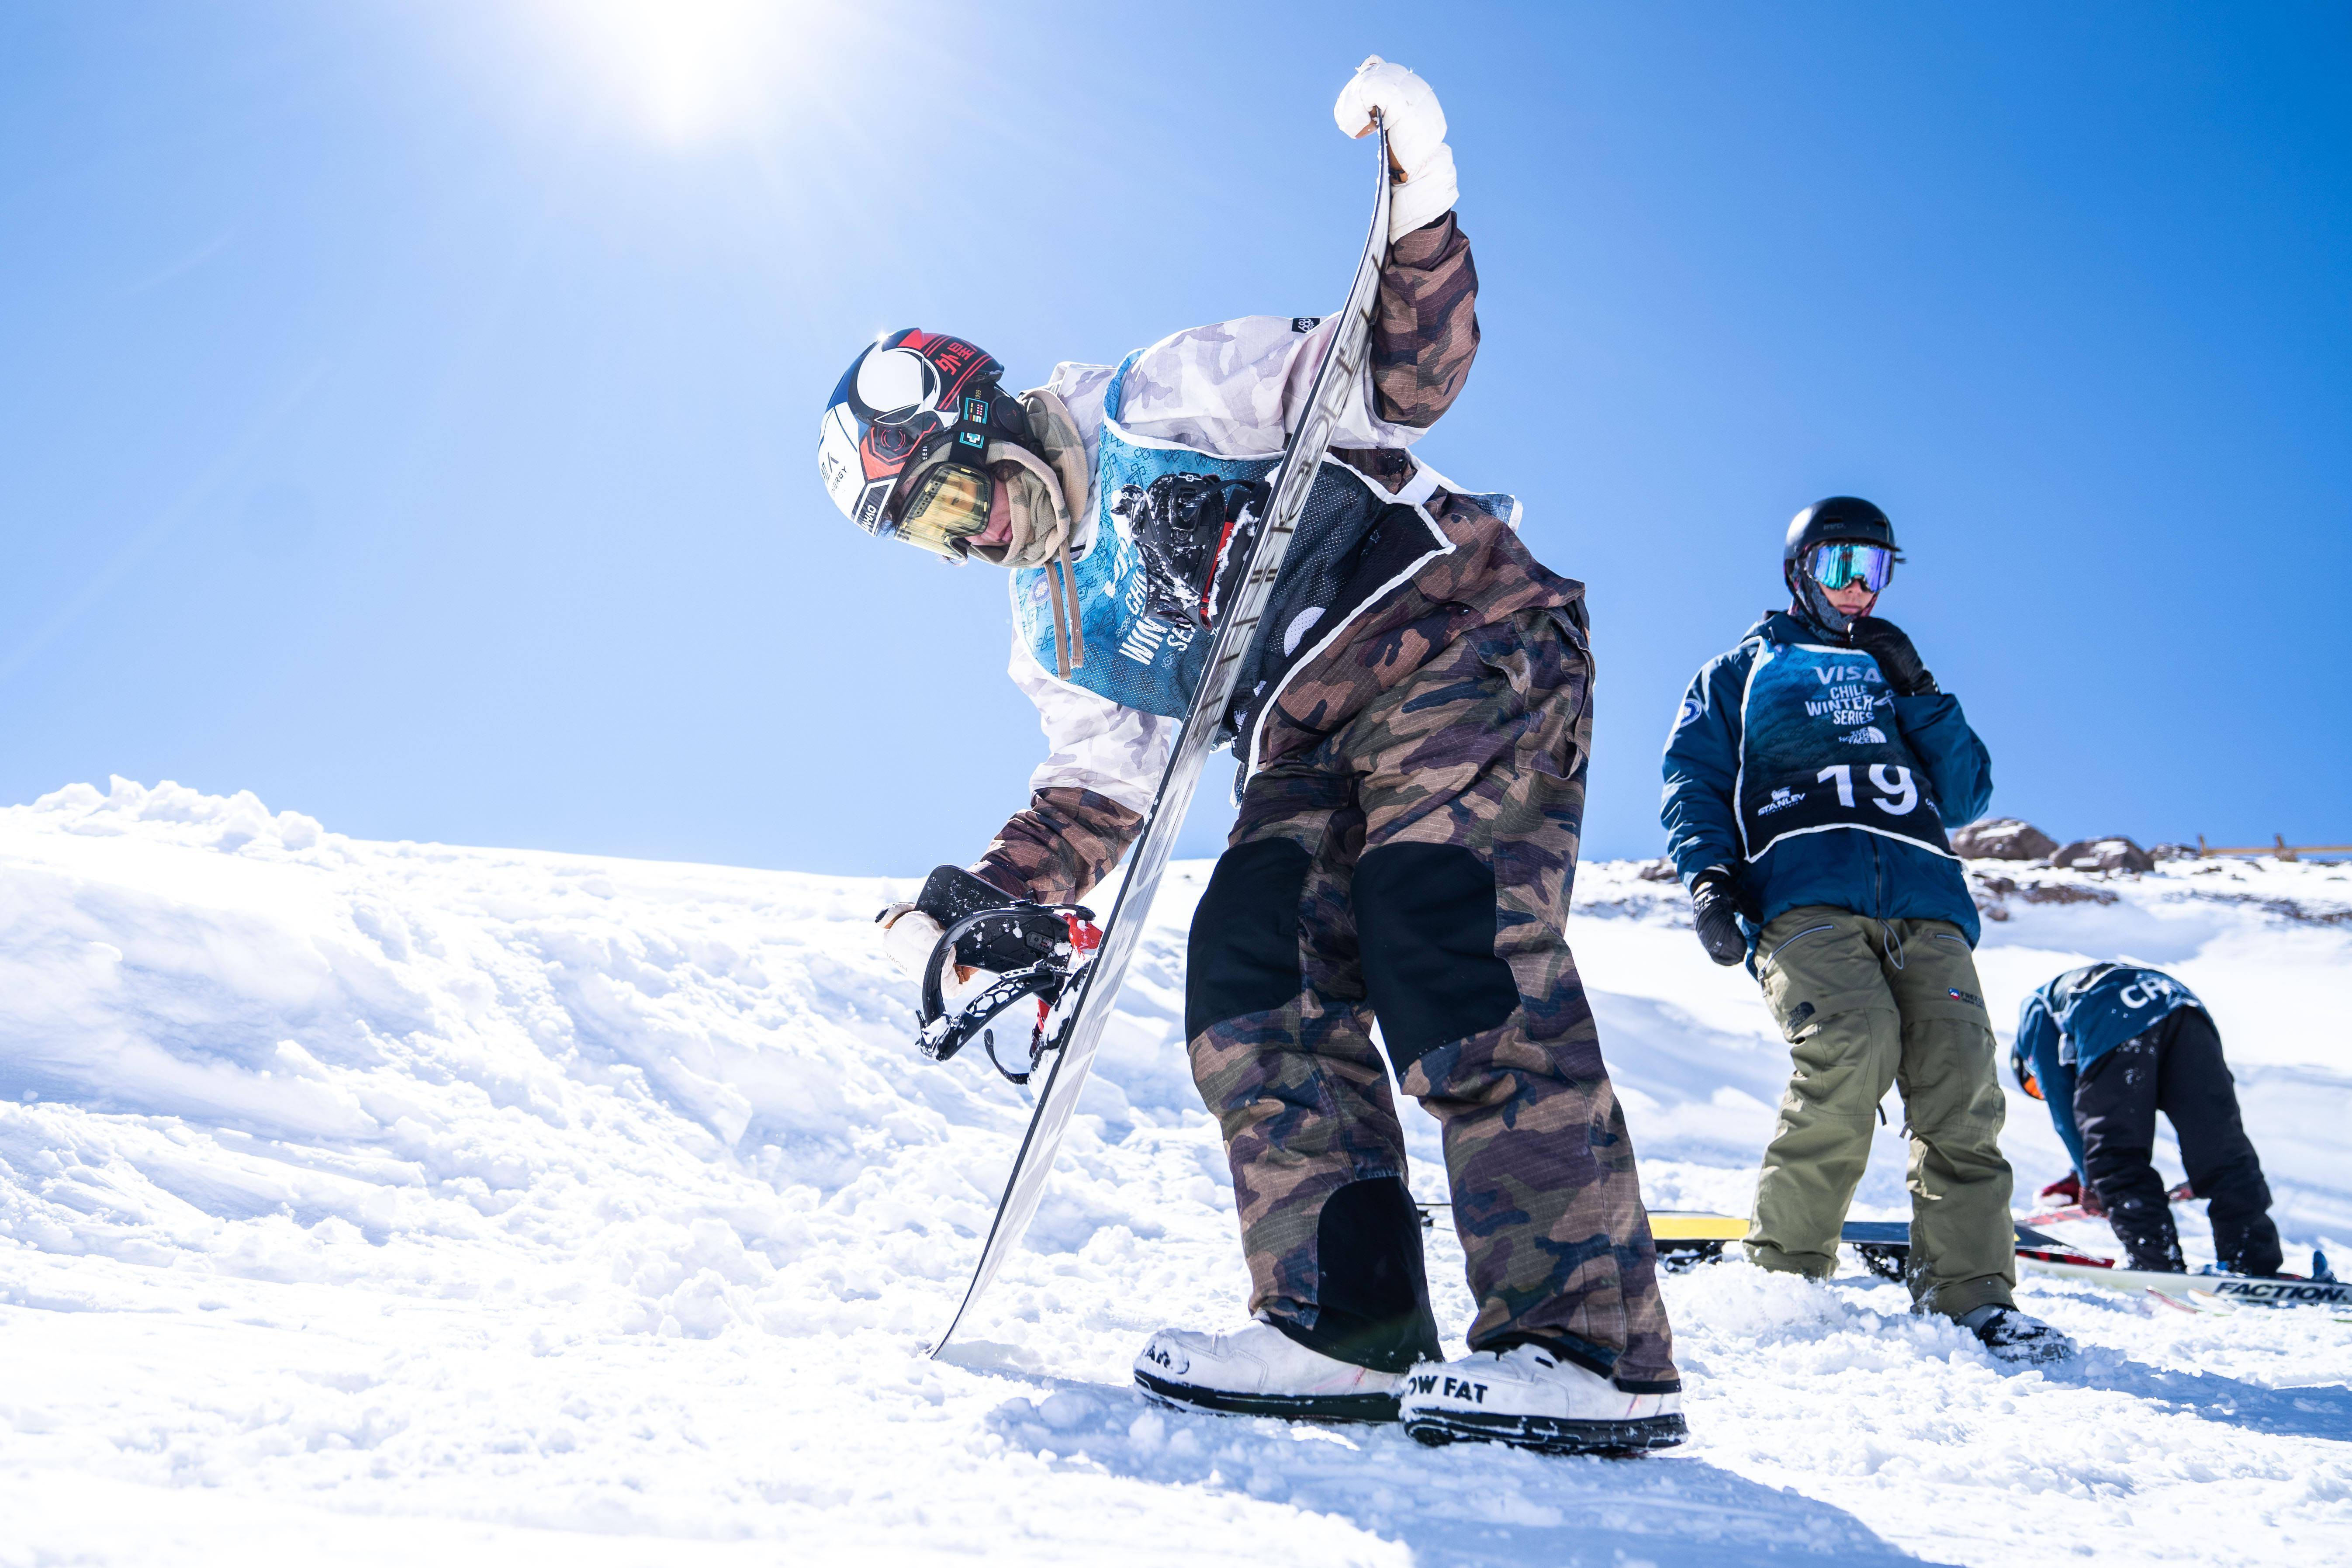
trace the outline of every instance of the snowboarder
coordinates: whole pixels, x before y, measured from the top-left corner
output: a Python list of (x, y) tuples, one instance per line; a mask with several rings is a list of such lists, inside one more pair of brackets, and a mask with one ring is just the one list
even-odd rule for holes
[[(1318, 474), (1226, 721), (1243, 776), (1239, 818), (1191, 929), (1185, 1024), (1194, 1079), (1225, 1137), (1251, 1283), (1249, 1324), (1223, 1334), (1166, 1329), (1138, 1357), (1137, 1380), (1154, 1397), (1202, 1408), (1312, 1417), (1396, 1417), (1426, 1441), (1486, 1436), (1551, 1448), (1638, 1448), (1681, 1440), (1680, 1389), (1633, 1150), (1563, 931), (1585, 793), (1591, 668), (1581, 585), (1538, 564), (1517, 537), (1515, 500), (1465, 490), (1408, 451), (1461, 392), (1480, 337), (1444, 111), (1418, 76), (1372, 58), (1335, 106), (1343, 132), (1366, 134), (1378, 110), (1392, 153), (1390, 241), (1362, 390)], [(1176, 333), (1111, 365), (1062, 363), (1039, 389), (1005, 395), (999, 363), (962, 340), (914, 331), (884, 338), (850, 366), (823, 418), (819, 466), (836, 503), (870, 533), (1012, 569), (1013, 678), (1038, 706), (1050, 747), (1029, 796), (971, 868), (932, 879), (940, 896), (884, 911), (887, 942), (904, 966), (920, 969), (950, 920), (983, 900), (1069, 904), (1116, 865), (1147, 813), (1230, 575), (1330, 325), (1290, 316), (1247, 318)], [(1397, 1080), (1439, 1119), (1476, 1313), (1467, 1356), (1441, 1362), (1401, 1130), (1371, 1031), (1376, 1018)]]
[(1674, 864), (1690, 893), (1698, 938), (1717, 963), (1747, 963), (1792, 1050), (1794, 1070), (1764, 1163), (1745, 1247), (1756, 1264), (1819, 1279), (1834, 1272), (1841, 1227), (1868, 1158), (1878, 1106), (1891, 1084), (1905, 1097), (1914, 1213), (1908, 1279), (1916, 1310), (1952, 1317), (1999, 1354), (2034, 1361), (2072, 1351), (2063, 1333), (2015, 1310), (2011, 1170), (1997, 1144), (2003, 1116), (1993, 1036), (1972, 958), (1979, 919), (1945, 831), (1981, 815), (1991, 793), (1989, 753), (1899, 627), (1871, 615), (1900, 557), (1890, 521), (1868, 500), (1833, 496), (1800, 511), (1786, 531), (1782, 571), (1790, 607), (1769, 615), (1694, 677), (1666, 744), (1662, 813)]
[(2150, 1161), (2158, 1110), (2172, 1123), (2193, 1195), (2208, 1201), (2218, 1259), (2230, 1273), (2274, 1277), (2282, 1266), (2282, 1250), (2260, 1162), (2245, 1131), (2217, 1028), (2199, 999), (2179, 981), (2153, 969), (2105, 962), (2068, 971), (2028, 996), (2021, 1005), (2011, 1062), (2021, 1089), (2044, 1102), (2074, 1164), (2074, 1177), (2088, 1208), (2102, 1209), (2134, 1269), (2178, 1273), (2186, 1269), (2165, 1185)]

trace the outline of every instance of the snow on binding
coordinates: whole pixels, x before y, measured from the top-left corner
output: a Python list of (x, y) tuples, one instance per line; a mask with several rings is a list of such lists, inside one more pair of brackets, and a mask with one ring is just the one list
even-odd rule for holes
[(1220, 732), (1264, 609), (1334, 429), (1364, 367), (1382, 261), (1389, 242), (1391, 188), (1388, 133), (1384, 126), (1377, 133), (1376, 195), (1370, 227), (1336, 331), (1314, 375), (1306, 413), (1288, 437), (1268, 484), (1264, 526), (1231, 603), (1221, 607), (1206, 666), (1131, 855), (1124, 880), (1092, 959), (1079, 959), (1060, 984), (1068, 1004), (1040, 1021), (1032, 1062), (1044, 1066), (1045, 1079), (968, 1289), (930, 1353), (940, 1356), (1031, 1223), (1140, 936), (1210, 750)]

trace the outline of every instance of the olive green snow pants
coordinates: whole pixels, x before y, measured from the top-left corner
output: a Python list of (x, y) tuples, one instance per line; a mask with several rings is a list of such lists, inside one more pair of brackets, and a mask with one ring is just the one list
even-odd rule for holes
[(1759, 1266), (1822, 1279), (1834, 1271), (1841, 1227), (1867, 1163), (1879, 1105), (1890, 1084), (1900, 1086), (1911, 1149), (1906, 1178), (1914, 1206), (1907, 1277), (1916, 1308), (1956, 1317), (1987, 1302), (2011, 1304), (2015, 1275), (2011, 1169), (1998, 1147), (2005, 1107), (1996, 1077), (1996, 1047), (1969, 944), (1957, 925), (1936, 920), (1879, 921), (1831, 906), (1806, 906), (1775, 917), (1759, 936), (1757, 965), (1768, 1004), (1791, 1047), (1794, 1070), (1764, 1163), (1746, 1247)]

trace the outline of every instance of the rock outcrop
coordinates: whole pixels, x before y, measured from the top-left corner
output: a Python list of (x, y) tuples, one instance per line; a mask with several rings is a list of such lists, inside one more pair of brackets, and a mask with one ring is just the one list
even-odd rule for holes
[(2022, 819), (1999, 817), (1981, 819), (1953, 833), (1949, 838), (1954, 851), (1964, 858), (2032, 861), (2050, 856), (2058, 847), (2056, 841)]

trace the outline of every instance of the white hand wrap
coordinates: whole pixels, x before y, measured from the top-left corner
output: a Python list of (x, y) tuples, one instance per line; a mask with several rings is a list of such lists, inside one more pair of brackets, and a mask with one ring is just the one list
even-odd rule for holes
[(1402, 173), (1391, 194), (1391, 238), (1395, 239), (1440, 217), (1458, 202), (1458, 191), (1454, 156), (1445, 141), (1447, 120), (1429, 85), (1408, 68), (1370, 56), (1341, 90), (1334, 108), (1335, 120), (1342, 132), (1357, 138), (1370, 132), (1372, 112), (1378, 110), (1388, 132), (1391, 162)]
[(880, 915), (885, 951), (896, 965), (919, 984), (929, 959), (945, 932), (937, 921), (910, 903), (893, 905)]

